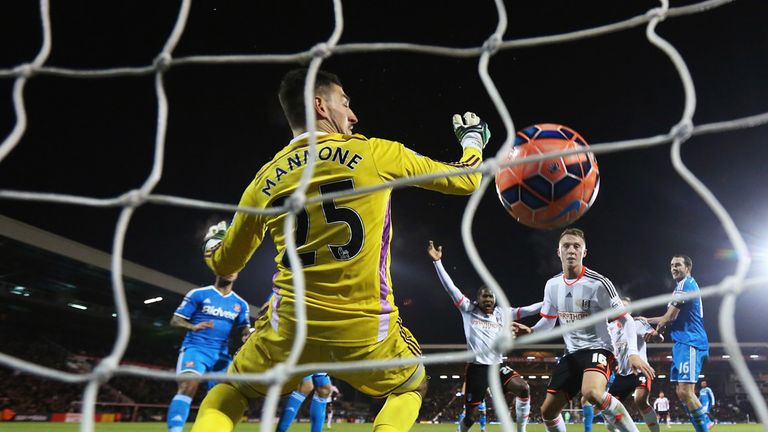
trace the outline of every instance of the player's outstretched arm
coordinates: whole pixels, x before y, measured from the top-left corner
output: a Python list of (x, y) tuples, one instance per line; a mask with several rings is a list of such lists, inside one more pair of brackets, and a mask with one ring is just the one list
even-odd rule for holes
[(519, 307), (512, 307), (512, 317), (515, 319), (519, 319), (540, 314), (542, 308), (543, 302), (538, 302), (527, 306)]
[[(667, 312), (656, 320), (654, 320), (657, 325), (657, 331), (662, 332), (667, 325), (671, 322), (675, 321), (680, 311), (675, 305), (669, 305)], [(654, 323), (650, 318), (647, 322)]]
[(442, 246), (435, 247), (433, 241), (430, 240), (428, 244), (428, 254), (433, 261), (439, 278), (444, 288), (451, 298), (456, 306), (460, 308), (465, 306), (469, 306), (469, 302), (459, 288), (455, 285), (447, 272), (443, 266), (441, 261), (442, 253)]
[[(652, 343), (660, 343), (664, 341), (663, 335), (649, 325), (650, 329), (649, 327), (646, 332), (641, 335), (645, 342)], [(637, 327), (637, 320), (636, 325)]]
[(464, 149), (469, 147), (474, 148), (482, 152), (491, 137), (491, 132), (486, 122), (482, 120), (473, 112), (465, 112), (463, 116), (458, 114), (453, 114), (452, 121), (455, 135)]
[[(228, 275), (240, 272), (249, 260), (264, 238), (266, 227), (266, 220), (263, 216), (245, 212), (236, 212), (230, 227), (223, 221), (210, 228), (204, 243), (204, 258), (207, 265), (218, 275)], [(241, 207), (264, 208), (266, 203), (261, 195), (261, 191), (254, 180), (244, 192), (238, 205)]]
[(453, 124), (455, 134), (463, 151), (461, 159), (456, 162), (440, 162), (419, 154), (396, 142), (372, 138), (369, 141), (382, 180), (389, 181), (396, 179), (439, 173), (457, 173), (452, 176), (422, 181), (416, 186), (446, 194), (467, 195), (475, 191), (479, 185), (482, 178), (480, 173), (458, 173), (470, 168), (478, 168), (482, 162), (482, 150), (491, 135), (486, 123), (481, 120), (473, 113), (467, 112), (463, 117), (458, 114), (454, 115)]
[(434, 261), (440, 261), (442, 257), (442, 246), (437, 246), (439, 247), (435, 248), (433, 241), (430, 240), (428, 243), (428, 254), (432, 259)]
[(531, 333), (536, 332), (550, 330), (554, 328), (557, 320), (557, 318), (548, 317), (543, 315), (538, 322), (534, 326), (530, 328)]
[(532, 333), (533, 331), (531, 328), (523, 324), (517, 322), (513, 322), (512, 325), (512, 330), (515, 336), (523, 335)]

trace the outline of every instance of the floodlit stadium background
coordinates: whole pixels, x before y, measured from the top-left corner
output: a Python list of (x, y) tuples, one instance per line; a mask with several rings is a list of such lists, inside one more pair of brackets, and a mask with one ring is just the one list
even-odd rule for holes
[[(684, 101), (681, 84), (670, 61), (646, 41), (642, 24), (634, 29), (580, 41), (526, 49), (501, 50), (492, 57), (489, 70), (517, 127), (551, 120), (572, 126), (593, 143), (666, 134), (679, 119)], [(29, 126), (18, 145), (1, 164), (0, 187), (4, 190), (45, 191), (106, 198), (139, 186), (151, 168), (155, 118), (152, 76), (82, 80), (42, 74), (31, 78), (25, 93)], [(714, 216), (670, 167), (668, 144), (647, 150), (598, 155), (604, 184), (595, 206), (578, 225), (587, 231), (590, 254), (586, 263), (610, 277), (622, 291), (637, 298), (670, 290), (667, 268), (670, 254), (682, 251), (694, 256), (694, 274), (702, 286), (717, 282), (735, 269), (735, 254)], [(290, 65), (173, 66), (165, 76), (170, 108), (165, 167), (155, 192), (233, 204), (256, 169), (290, 138), (275, 98), (278, 79)], [(331, 56), (322, 66), (340, 74), (360, 120), (360, 133), (400, 140), (421, 153), (440, 159), (450, 159), (458, 151), (448, 123), (451, 113), (472, 109), (490, 122), (496, 138), (489, 147), (491, 155), (505, 139), (503, 124), (477, 76), (477, 57), (461, 59), (388, 52)], [(698, 97), (695, 125), (763, 113), (766, 60), (759, 55), (767, 40), (759, 25), (765, 5), (738, 1), (703, 13), (665, 20), (658, 31), (680, 50), (692, 74)], [(427, 238), (445, 244), (448, 267), (461, 288), (472, 292), (481, 282), (464, 252), (458, 227), (466, 200), (411, 190), (394, 194), (393, 278), (405, 320), (422, 343), (462, 343), (460, 322), (441, 289), (423, 252)], [(82, 2), (73, 7), (52, 4), (53, 48), (46, 64), (78, 69), (148, 65), (161, 48), (176, 17), (177, 5), (132, 4), (103, 6)], [(174, 55), (299, 52), (328, 37), (333, 24), (330, 4), (302, 13), (208, 2), (193, 4), (189, 22)], [(760, 139), (764, 126), (740, 131), (694, 137), (684, 145), (683, 158), (728, 209), (757, 259), (764, 250), (766, 205), (760, 198)], [(7, 313), (89, 327), (94, 341), (113, 338), (112, 296), (103, 280), (59, 272), (56, 277), (42, 277), (44, 266), (17, 265), (9, 258), (3, 280), (8, 283)], [(478, 209), (474, 237), (481, 256), (515, 305), (538, 301), (544, 280), (558, 270), (553, 250), (557, 233), (534, 232), (514, 223), (506, 215), (491, 191), (485, 193)], [(137, 211), (127, 233), (125, 257), (178, 279), (163, 287), (182, 293), (186, 287), (209, 283), (210, 277), (199, 258), (199, 236), (206, 224), (229, 213), (146, 205)], [(478, 18), (466, 23), (437, 3), (413, 7), (393, 3), (380, 10), (345, 4), (343, 42), (399, 41), (462, 47), (481, 46), (498, 21), (492, 2), (471, 11)], [(612, 5), (607, 2), (589, 10), (563, 1), (532, 6), (507, 5), (510, 23), (505, 40), (579, 30), (640, 16), (656, 4)], [(101, 250), (110, 250), (116, 210), (1, 200), (1, 213)], [(35, 3), (3, 15), (3, 31), (17, 43), (4, 48), (1, 68), (10, 68), (30, 60), (40, 46), (39, 12)], [(163, 328), (178, 300), (170, 293), (158, 304), (143, 306), (143, 300), (158, 295), (152, 286), (134, 298), (132, 323), (158, 334), (158, 350), (172, 351), (181, 336)], [(273, 268), (269, 246), (265, 244), (236, 288), (251, 304), (259, 304), (267, 293)], [(766, 300), (754, 291), (745, 293), (737, 304), (737, 335), (744, 341), (767, 341), (757, 328)], [(711, 298), (704, 302), (711, 340), (720, 341), (715, 318), (720, 300)], [(5, 135), (11, 132), (16, 118), (8, 101), (0, 124)], [(26, 247), (8, 240), (10, 258), (20, 260)], [(90, 313), (69, 307), (72, 299), (92, 303)], [(17, 285), (31, 289), (28, 297), (11, 292)], [(443, 318), (446, 325), (434, 326), (425, 316)], [(751, 276), (766, 274), (756, 259)], [(78, 262), (69, 269), (75, 273), (90, 269)], [(9, 96), (14, 80), (4, 79)], [(17, 281), (41, 279), (27, 287)], [(74, 328), (54, 338), (70, 338)]]

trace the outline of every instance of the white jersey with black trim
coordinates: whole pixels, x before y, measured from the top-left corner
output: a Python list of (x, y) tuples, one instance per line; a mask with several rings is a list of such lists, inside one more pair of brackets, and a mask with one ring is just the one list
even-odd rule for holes
[[(609, 323), (609, 332), (611, 336), (615, 354), (618, 364), (617, 373), (622, 376), (631, 375), (633, 371), (629, 363), (629, 350), (627, 340), (623, 334), (625, 330), (621, 323), (616, 320)], [(647, 347), (643, 336), (653, 331), (653, 327), (645, 321), (639, 320), (634, 320), (635, 330), (637, 341), (638, 354), (643, 360), (647, 362)]]
[[(540, 315), (551, 319), (558, 318), (560, 326), (568, 326), (585, 319), (594, 314), (610, 309), (616, 312), (612, 320), (621, 317), (626, 314), (625, 308), (610, 280), (596, 272), (583, 267), (580, 276), (573, 280), (566, 280), (562, 272), (548, 281), (545, 286), (544, 301)], [(576, 329), (566, 332), (563, 336), (566, 347), (566, 354), (584, 350), (603, 349), (613, 352), (613, 346), (607, 320), (584, 328)]]
[(670, 406), (669, 401), (666, 397), (660, 397), (655, 400), (654, 405), (654, 410), (664, 412), (669, 411)]
[[(476, 303), (468, 299), (453, 282), (439, 259), (434, 264), (442, 284), (462, 316), (465, 336), (469, 350), (475, 352), (475, 359), (473, 363), (487, 365), (502, 364), (502, 354), (493, 349), (493, 343), (503, 329), (503, 309), (497, 305), (490, 314), (485, 314)], [(540, 311), (541, 302), (523, 307), (514, 307), (509, 310), (512, 319), (534, 315)]]

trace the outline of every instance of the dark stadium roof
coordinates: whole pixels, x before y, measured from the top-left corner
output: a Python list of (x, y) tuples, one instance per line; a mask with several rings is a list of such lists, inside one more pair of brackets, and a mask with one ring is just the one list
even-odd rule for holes
[[(36, 322), (49, 326), (53, 323), (103, 335), (116, 331), (114, 298), (109, 268), (111, 258), (108, 254), (0, 215), (0, 300), (0, 322), (32, 324)], [(187, 291), (196, 285), (130, 262), (124, 261), (124, 285), (134, 331), (178, 335), (178, 330), (171, 330), (167, 322)], [(159, 298), (163, 300), (145, 304), (146, 300)]]

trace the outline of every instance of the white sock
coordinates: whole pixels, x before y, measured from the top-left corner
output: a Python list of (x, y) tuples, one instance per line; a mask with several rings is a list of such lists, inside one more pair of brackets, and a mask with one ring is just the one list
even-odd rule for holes
[(653, 409), (649, 407), (647, 412), (641, 412), (644, 420), (646, 424), (651, 432), (660, 432), (660, 428), (658, 422), (658, 418), (656, 413)]
[(523, 398), (517, 397), (515, 404), (516, 416), (517, 432), (526, 432), (526, 427), (528, 419), (530, 412), (530, 397)]
[(558, 417), (552, 420), (548, 420), (544, 419), (544, 423), (547, 431), (550, 432), (567, 432), (565, 424), (561, 415), (558, 415)]
[(607, 423), (611, 423), (619, 432), (639, 432), (631, 417), (622, 403), (606, 392), (602, 397), (602, 401), (599, 405), (599, 410), (603, 411), (603, 415)]

